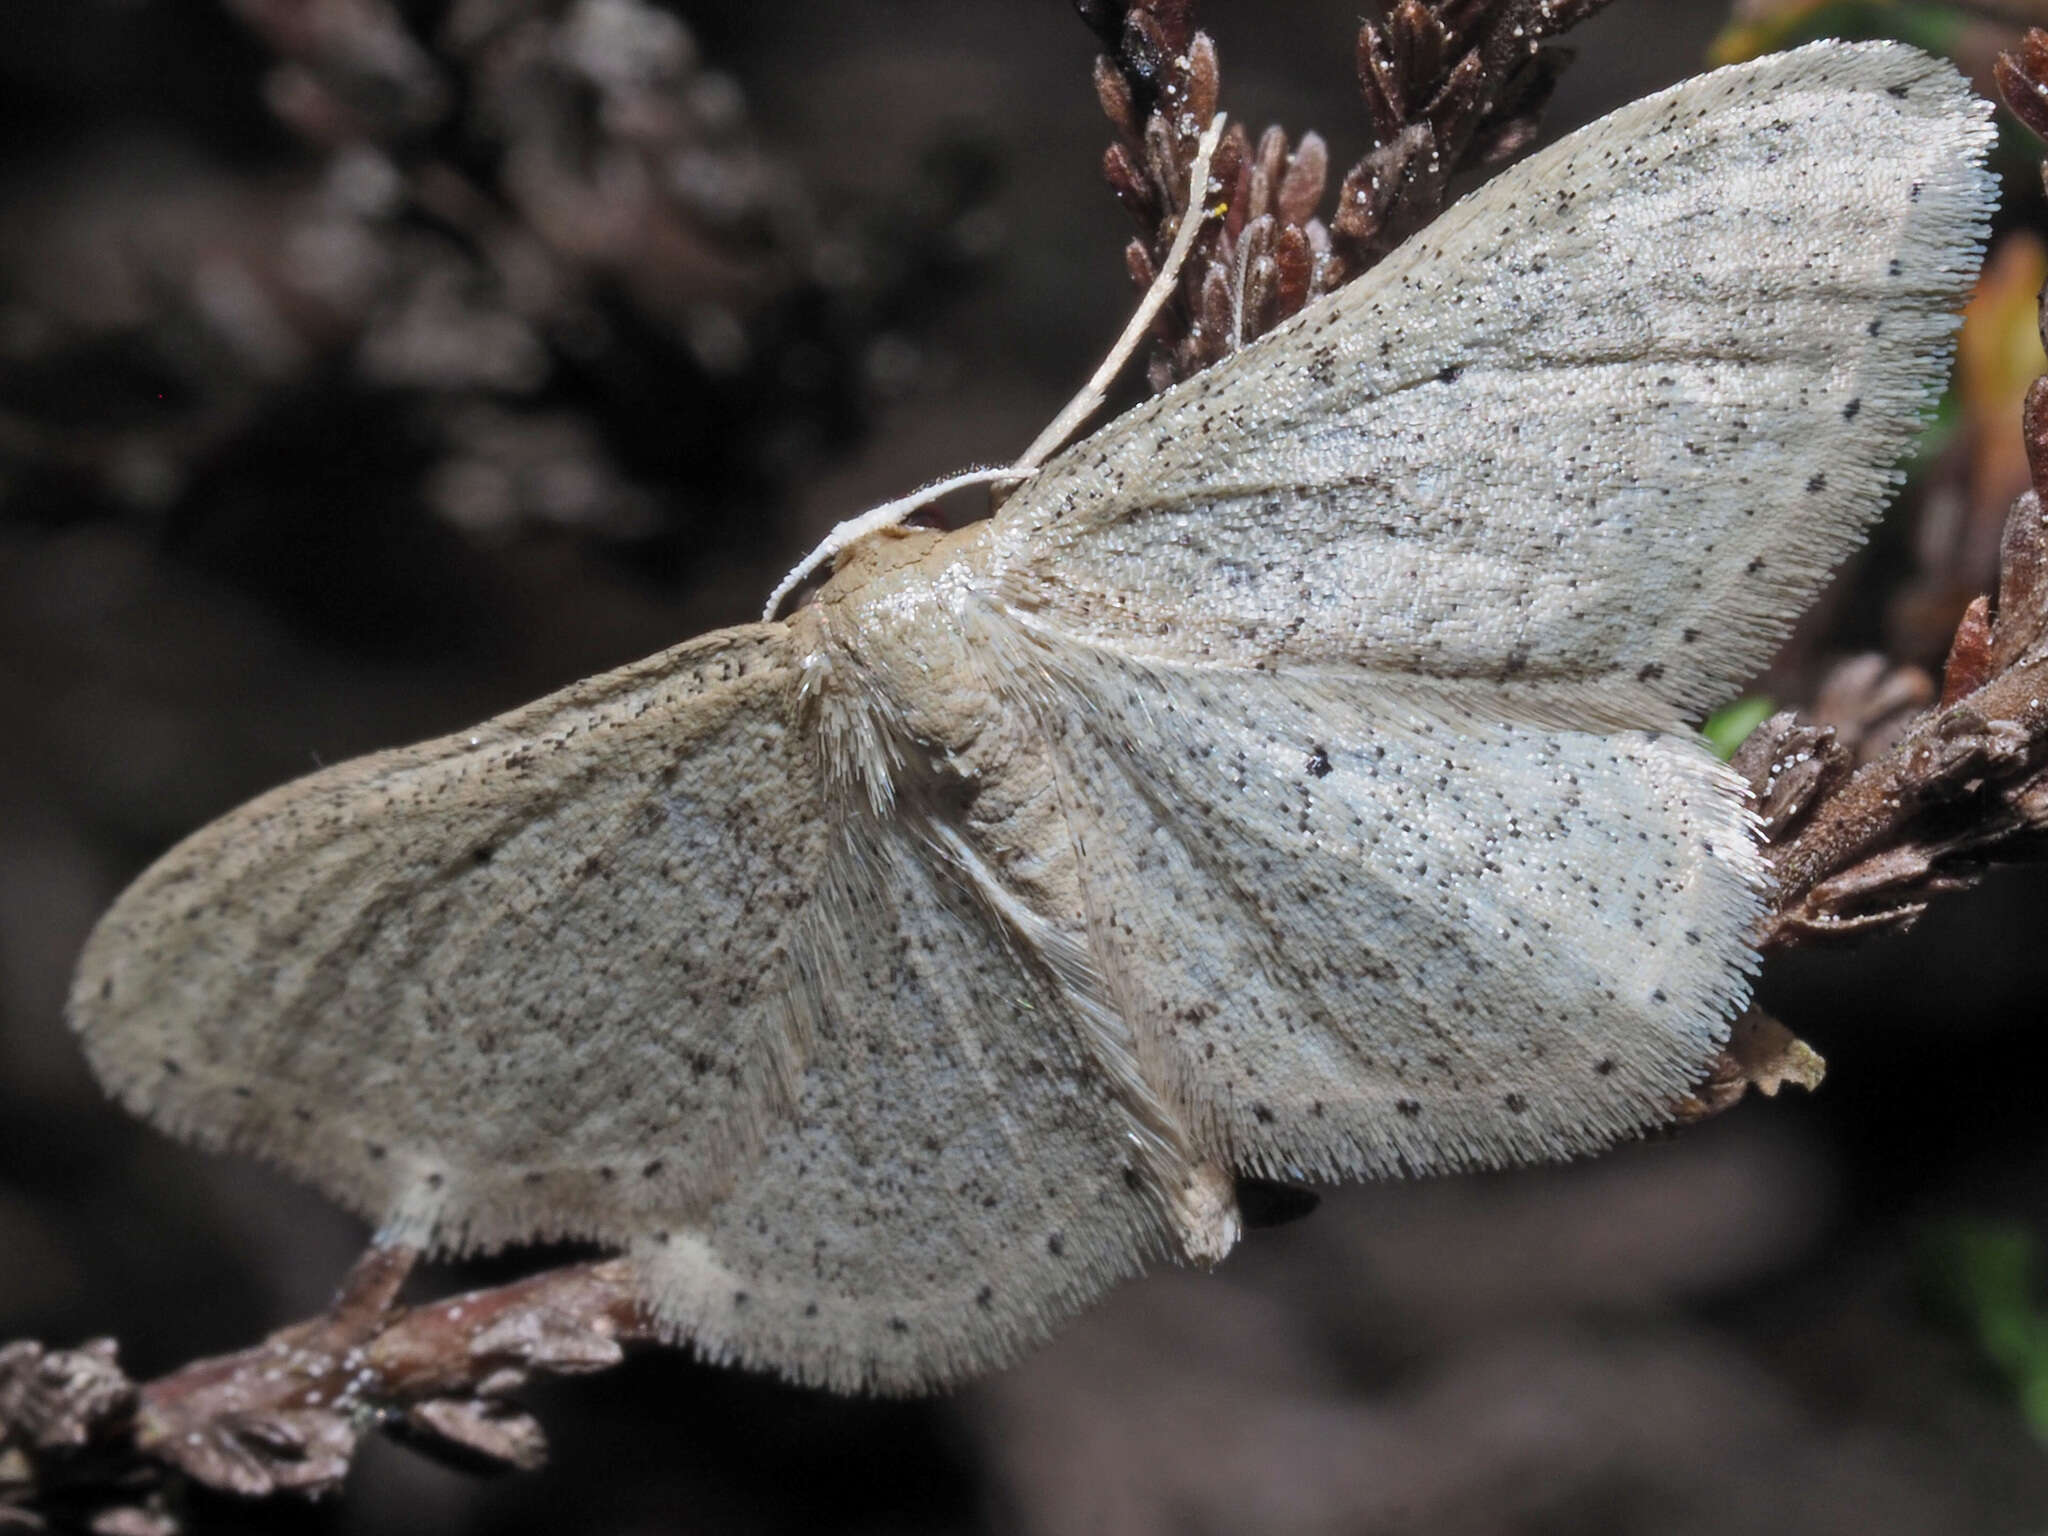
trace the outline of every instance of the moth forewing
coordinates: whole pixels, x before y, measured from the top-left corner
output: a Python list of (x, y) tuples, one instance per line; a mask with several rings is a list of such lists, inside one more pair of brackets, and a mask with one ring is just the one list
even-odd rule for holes
[(991, 575), (1010, 604), (1045, 629), (1138, 657), (1242, 666), (1342, 668), (1389, 689), (1429, 687), (1487, 714), (1551, 725), (1663, 729), (1713, 705), (1765, 663), (1802, 603), (1863, 535), (1939, 390), (1994, 205), (1989, 111), (1949, 64), (1895, 43), (1816, 45), (1712, 73), (1631, 104), (1497, 176), (1358, 280), (1326, 297), (1228, 361), (1139, 406), (1053, 463), (1009, 502), (988, 532)]
[(756, 1157), (764, 1130), (782, 1121), (803, 1054), (785, 981), (792, 931), (814, 892), (830, 823), (812, 746), (795, 735), (785, 628), (761, 625), (714, 633), (443, 739), (338, 765), (269, 793), (194, 834), (146, 870), (100, 922), (80, 959), (69, 1016), (101, 1078), (134, 1110), (201, 1144), (257, 1152), (310, 1179), (399, 1238), (458, 1249), (556, 1235), (624, 1242), (662, 1214), (701, 1209)]

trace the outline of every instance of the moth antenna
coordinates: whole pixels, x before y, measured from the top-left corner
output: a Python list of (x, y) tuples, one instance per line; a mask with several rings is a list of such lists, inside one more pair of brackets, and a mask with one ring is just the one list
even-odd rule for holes
[(1227, 121), (1226, 114), (1217, 113), (1201, 137), (1191, 169), (1187, 211), (1159, 271), (1120, 337), (1086, 384), (1010, 468), (1020, 476), (1035, 470), (1070, 438), (1080, 425), (1104, 404), (1110, 384), (1144, 340), (1156, 316), (1170, 298), (1198, 232), (1207, 219), (1223, 212), (1223, 205), (1206, 207), (1212, 161)]
[(1212, 161), (1228, 119), (1219, 112), (1201, 136), (1191, 168), (1187, 211), (1159, 271), (1120, 337), (1087, 383), (1018, 459), (1008, 466), (964, 471), (838, 524), (777, 586), (764, 608), (763, 621), (774, 622), (783, 603), (814, 572), (862, 537), (900, 523), (905, 517), (954, 490), (973, 485), (1029, 479), (1105, 401), (1110, 384), (1143, 341), (1154, 319), (1169, 298), (1202, 224), (1223, 209), (1205, 207)]

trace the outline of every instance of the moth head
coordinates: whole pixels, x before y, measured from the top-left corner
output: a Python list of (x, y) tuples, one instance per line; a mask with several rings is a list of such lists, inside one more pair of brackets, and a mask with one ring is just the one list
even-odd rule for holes
[(940, 530), (891, 526), (869, 533), (842, 551), (834, 558), (832, 574), (818, 595), (819, 603), (835, 603), (865, 592), (871, 598), (879, 594), (867, 590), (880, 584), (900, 583), (920, 565), (945, 535)]

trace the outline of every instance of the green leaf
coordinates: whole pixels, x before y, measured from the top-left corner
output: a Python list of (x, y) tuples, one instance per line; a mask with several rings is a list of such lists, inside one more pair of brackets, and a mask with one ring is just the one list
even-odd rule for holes
[(1750, 733), (1774, 712), (1775, 706), (1770, 698), (1763, 696), (1748, 696), (1718, 710), (1708, 718), (1701, 730), (1713, 751), (1724, 761), (1730, 759)]
[(1971, 1338), (1980, 1356), (2004, 1378), (2035, 1435), (2048, 1442), (2048, 1317), (2036, 1297), (2039, 1244), (2032, 1232), (2018, 1225), (1981, 1222), (1956, 1222), (1930, 1235), (1923, 1245), (1921, 1271), (1929, 1301), (1939, 1313)]

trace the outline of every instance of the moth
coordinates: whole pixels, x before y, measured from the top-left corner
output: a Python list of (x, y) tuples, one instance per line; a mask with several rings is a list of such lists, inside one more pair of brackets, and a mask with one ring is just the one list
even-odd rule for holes
[(1216, 1262), (1238, 1239), (1237, 1175), (1336, 1180), (1491, 1167), (1584, 1154), (1667, 1120), (1746, 1002), (1763, 873), (1741, 787), (1686, 725), (1766, 661), (1799, 607), (1861, 537), (1940, 382), (1992, 209), (1988, 113), (1950, 67), (1900, 45), (1825, 43), (1703, 76), (1629, 106), (1494, 179), (1349, 287), (1054, 458), (991, 518), (951, 533), (886, 528), (853, 544), (809, 607), (702, 637), (445, 738), (335, 766), (265, 795), (175, 846), (120, 897), (82, 953), (69, 1018), (108, 1089), (174, 1135), (270, 1158), (378, 1222), (386, 1238), (452, 1251), (571, 1236), (629, 1250), (661, 1323), (703, 1355), (838, 1389), (930, 1390), (1013, 1358), (1114, 1282), (1156, 1259)]

